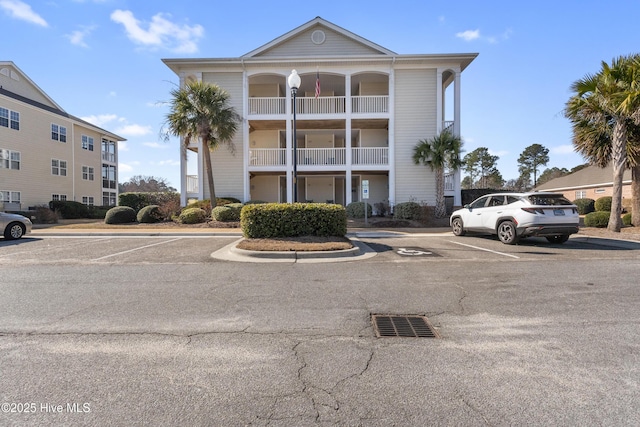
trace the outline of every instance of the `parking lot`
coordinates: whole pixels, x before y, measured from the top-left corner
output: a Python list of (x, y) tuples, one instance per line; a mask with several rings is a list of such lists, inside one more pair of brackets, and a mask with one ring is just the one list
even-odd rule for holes
[[(18, 241), (0, 241), (0, 402), (36, 411), (0, 413), (0, 425), (233, 425), (352, 425), (375, 426), (400, 425), (640, 425), (640, 379), (639, 290), (637, 278), (640, 244), (575, 236), (562, 246), (529, 238), (514, 246), (504, 245), (492, 237), (455, 237), (450, 233), (399, 235), (392, 233), (362, 232), (354, 236), (374, 251), (372, 256), (347, 262), (311, 263), (250, 263), (223, 261), (210, 256), (239, 240), (239, 235), (50, 235), (34, 233)], [(426, 315), (440, 338), (378, 338), (372, 325), (373, 314)], [(61, 406), (65, 413), (51, 412)]]
[[(494, 236), (473, 236), (457, 237), (449, 233), (427, 233), (405, 234), (389, 232), (360, 232), (352, 234), (351, 239), (365, 243), (375, 255), (360, 262), (425, 262), (481, 260), (487, 262), (536, 261), (572, 259), (615, 258), (637, 259), (640, 254), (640, 243), (588, 237), (577, 235), (564, 244), (552, 244), (541, 238), (528, 238), (513, 246), (501, 244)], [(75, 233), (52, 235), (34, 233), (18, 241), (0, 240), (0, 264), (49, 263), (115, 263), (119, 264), (156, 263), (190, 264), (221, 262), (210, 255), (242, 239), (236, 233), (224, 235), (185, 235), (170, 234), (108, 235)]]

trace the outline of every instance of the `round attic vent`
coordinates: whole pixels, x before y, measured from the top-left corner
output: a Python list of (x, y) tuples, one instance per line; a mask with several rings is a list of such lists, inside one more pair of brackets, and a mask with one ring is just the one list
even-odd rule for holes
[(319, 45), (325, 42), (326, 36), (323, 30), (315, 30), (311, 35), (311, 39), (314, 44)]

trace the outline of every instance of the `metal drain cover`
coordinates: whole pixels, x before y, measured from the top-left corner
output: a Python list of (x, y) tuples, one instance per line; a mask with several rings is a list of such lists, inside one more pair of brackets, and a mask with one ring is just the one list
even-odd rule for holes
[(377, 337), (404, 337), (427, 338), (439, 338), (437, 333), (430, 324), (425, 316), (388, 315), (372, 315), (372, 319)]

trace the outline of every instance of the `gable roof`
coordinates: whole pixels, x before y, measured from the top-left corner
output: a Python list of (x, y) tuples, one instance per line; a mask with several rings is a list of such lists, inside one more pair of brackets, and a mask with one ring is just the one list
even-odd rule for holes
[[(36, 93), (41, 96), (43, 100), (49, 103), (51, 107), (60, 111), (65, 111), (51, 98), (34, 82), (14, 63), (11, 61), (0, 61), (0, 74), (9, 78), (8, 82), (14, 81), (18, 86), (21, 79), (25, 81), (27, 85), (31, 86)], [(0, 88), (4, 88), (1, 84)]]
[(317, 17), (306, 23), (260, 47), (242, 56), (242, 58), (248, 58), (261, 56), (269, 51), (279, 47), (311, 29), (315, 27), (328, 29), (353, 42), (367, 48), (373, 54), (389, 55), (394, 56), (398, 54), (355, 34), (320, 17)]
[[(613, 185), (613, 169), (611, 165), (604, 168), (592, 165), (584, 168), (578, 171), (565, 176), (553, 179), (536, 187), (536, 190), (555, 191), (594, 187), (604, 187)], [(625, 170), (623, 177), (623, 184), (631, 184), (631, 170)]]

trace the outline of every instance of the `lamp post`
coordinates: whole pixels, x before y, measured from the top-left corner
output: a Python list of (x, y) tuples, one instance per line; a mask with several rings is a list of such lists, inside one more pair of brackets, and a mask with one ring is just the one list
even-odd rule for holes
[(288, 78), (288, 84), (291, 89), (291, 93), (293, 98), (293, 202), (296, 203), (297, 201), (297, 138), (296, 115), (296, 99), (297, 91), (301, 83), (301, 79), (296, 70), (294, 68)]

